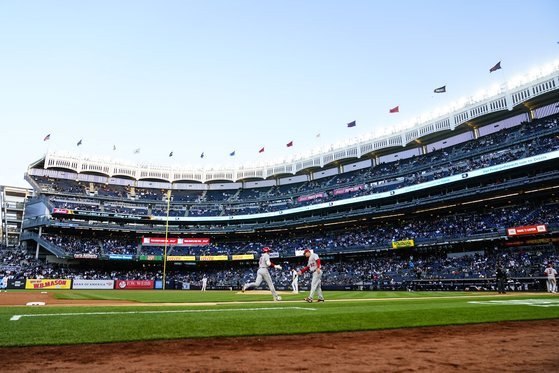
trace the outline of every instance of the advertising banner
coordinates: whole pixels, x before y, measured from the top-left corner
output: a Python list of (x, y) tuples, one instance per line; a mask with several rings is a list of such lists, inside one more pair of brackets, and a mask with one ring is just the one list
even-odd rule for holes
[(161, 261), (163, 260), (163, 256), (161, 255), (143, 255), (139, 256), (139, 258), (140, 261)]
[(74, 254), (74, 258), (79, 259), (97, 259), (98, 257), (98, 255), (97, 254), (81, 253), (79, 254)]
[(26, 283), (26, 281), (24, 280), (19, 280), (9, 279), (8, 281), (7, 288), (10, 289), (25, 289)]
[(123, 254), (110, 254), (109, 257), (109, 259), (116, 260), (131, 260), (133, 259), (133, 255)]
[(74, 279), (72, 285), (72, 289), (93, 289), (97, 290), (102, 289), (114, 289), (114, 280), (90, 280), (78, 279)]
[(200, 256), (199, 259), (201, 261), (226, 261), (228, 260), (228, 256), (226, 255), (221, 255), (217, 256)]
[(301, 196), (297, 198), (298, 202), (301, 202), (313, 200), (325, 197), (326, 196), (325, 193), (314, 193), (316, 194)]
[(54, 214), (73, 214), (73, 210), (61, 208), (54, 208), (53, 211)]
[(241, 255), (232, 255), (232, 260), (253, 260), (254, 258), (254, 254), (245, 254)]
[(543, 224), (538, 224), (540, 225), (523, 226), (517, 227), (507, 228), (507, 235), (510, 236), (524, 235), (535, 234), (545, 233), (549, 230), (547, 230), (547, 225)]
[(364, 185), (360, 184), (362, 185), (358, 185), (350, 187), (336, 189), (332, 192), (334, 196), (358, 191), (364, 189)]
[(165, 239), (164, 237), (143, 237), (142, 240), (142, 244), (147, 245), (165, 245), (166, 242), (167, 244), (168, 245), (177, 245), (179, 239), (177, 238), (169, 238)]
[(27, 279), (26, 282), (25, 289), (71, 289), (71, 279)]
[(142, 245), (164, 245), (183, 246), (206, 245), (210, 243), (210, 238), (169, 238), (165, 239), (164, 237), (142, 237)]
[(195, 261), (195, 256), (167, 256), (167, 261)]
[(154, 287), (154, 281), (152, 280), (115, 280), (115, 284), (114, 288), (118, 290), (124, 290), (145, 289), (153, 289)]
[(392, 241), (392, 248), (412, 247), (414, 246), (414, 240), (402, 240), (398, 241)]

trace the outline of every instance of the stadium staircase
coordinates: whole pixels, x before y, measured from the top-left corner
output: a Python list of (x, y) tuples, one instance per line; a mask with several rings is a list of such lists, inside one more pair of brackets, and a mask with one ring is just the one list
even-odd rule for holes
[(36, 242), (57, 257), (67, 257), (65, 250), (45, 239), (41, 237), (35, 232), (23, 232), (20, 238), (20, 241), (31, 240)]

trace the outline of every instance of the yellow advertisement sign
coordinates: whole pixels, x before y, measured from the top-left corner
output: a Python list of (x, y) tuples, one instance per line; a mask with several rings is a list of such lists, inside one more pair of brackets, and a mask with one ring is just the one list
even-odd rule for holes
[(393, 241), (392, 244), (392, 248), (398, 248), (409, 247), (413, 247), (414, 245), (414, 240), (402, 240), (400, 241)]
[(27, 279), (25, 288), (28, 289), (71, 289), (71, 279)]
[(167, 261), (195, 261), (195, 256), (167, 256)]
[(254, 254), (246, 254), (242, 255), (232, 255), (232, 260), (253, 260), (254, 258)]
[(228, 256), (226, 255), (221, 255), (217, 256), (200, 256), (199, 259), (201, 261), (226, 261), (228, 260)]

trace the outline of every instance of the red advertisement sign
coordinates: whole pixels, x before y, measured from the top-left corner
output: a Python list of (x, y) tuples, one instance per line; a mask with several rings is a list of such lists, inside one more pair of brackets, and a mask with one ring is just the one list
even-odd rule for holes
[(303, 202), (325, 197), (325, 193), (317, 193), (315, 194), (303, 196), (298, 197), (298, 202)]
[(153, 289), (154, 287), (154, 281), (152, 280), (115, 280), (115, 289), (120, 290), (124, 290), (145, 289)]
[(185, 245), (207, 245), (210, 243), (210, 239), (208, 238), (183, 238), (182, 240), (182, 244)]
[(211, 242), (209, 238), (169, 238), (165, 239), (164, 237), (142, 237), (142, 244), (147, 245), (176, 245), (181, 246), (181, 245), (185, 246), (190, 245), (207, 245)]
[(53, 211), (53, 213), (60, 214), (71, 214), (73, 213), (72, 210), (61, 208), (54, 208)]
[(510, 236), (525, 235), (536, 234), (545, 233), (549, 230), (547, 230), (547, 226), (544, 224), (540, 224), (538, 225), (524, 226), (509, 228), (507, 228), (507, 235)]
[(352, 192), (355, 192), (364, 189), (364, 185), (357, 185), (355, 186), (337, 189), (333, 191), (333, 194), (336, 195), (344, 194)]
[(168, 245), (176, 245), (178, 242), (178, 238), (169, 238), (165, 239), (164, 237), (143, 237), (143, 244), (163, 244), (163, 246), (166, 242)]

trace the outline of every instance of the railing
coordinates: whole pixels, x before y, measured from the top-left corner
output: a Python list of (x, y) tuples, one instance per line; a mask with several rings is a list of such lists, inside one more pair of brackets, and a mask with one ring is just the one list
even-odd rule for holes
[(42, 246), (53, 254), (58, 257), (68, 257), (65, 251), (56, 245), (41, 237), (37, 233), (31, 232), (23, 232), (20, 238), (21, 241), (28, 240), (33, 240), (37, 242)]

